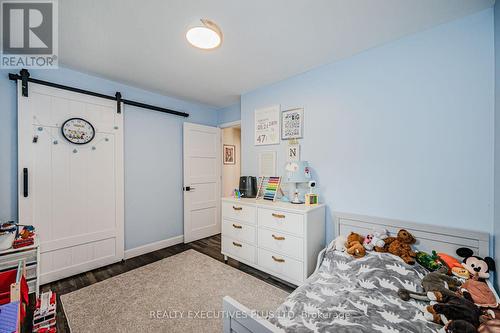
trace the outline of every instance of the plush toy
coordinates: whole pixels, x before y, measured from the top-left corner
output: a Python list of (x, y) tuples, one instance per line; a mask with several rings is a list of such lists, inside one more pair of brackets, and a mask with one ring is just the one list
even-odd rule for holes
[(364, 238), (363, 245), (364, 246), (366, 250), (371, 251), (384, 252), (383, 249), (385, 244), (384, 240), (388, 237), (387, 232), (387, 230), (383, 229), (379, 230), (372, 231), (374, 232), (370, 234), (369, 234)]
[(482, 308), (490, 308), (495, 309), (499, 307), (499, 303), (498, 303), (494, 294), (486, 282), (470, 279), (465, 282), (460, 289), (460, 293), (468, 292), (476, 305)]
[(400, 257), (408, 264), (413, 265), (415, 262), (416, 253), (412, 249), (410, 244), (415, 244), (416, 240), (413, 235), (406, 230), (402, 229), (398, 231), (397, 237), (388, 237), (384, 240), (385, 242), (384, 251)]
[(478, 330), (479, 333), (496, 333), (500, 332), (500, 319), (491, 319), (487, 321), (486, 321), (480, 325), (479, 329)]
[(473, 255), (473, 250), (463, 247), (456, 250), (456, 254), (464, 258), (462, 264), (462, 265), (472, 276), (482, 280), (487, 279), (490, 277), (489, 271), (495, 271), (495, 264), (494, 260), (490, 257), (481, 258)]
[(374, 236), (373, 234), (367, 234), (363, 241), (363, 246), (366, 250), (371, 251), (374, 249), (374, 245), (372, 241)]
[(447, 333), (475, 333), (479, 331), (470, 323), (464, 320), (451, 320), (445, 325), (444, 330)]
[(406, 289), (399, 289), (398, 294), (402, 300), (408, 301), (411, 298), (420, 300), (429, 301), (435, 298), (434, 292), (440, 292), (440, 294), (455, 295), (455, 293), (459, 288), (461, 284), (458, 280), (453, 277), (447, 275), (447, 267), (442, 267), (437, 271), (428, 273), (422, 280), (421, 284), (423, 289), (424, 289), (424, 293), (420, 293), (411, 291)]
[(428, 320), (440, 324), (446, 324), (445, 330), (449, 332), (476, 332), (480, 322), (481, 311), (472, 301), (468, 293), (464, 293), (464, 298), (456, 295), (441, 294), (440, 292), (435, 292), (435, 298), (439, 303), (427, 306), (424, 312), (424, 317)]
[(366, 255), (366, 251), (362, 244), (364, 240), (364, 237), (356, 233), (352, 232), (348, 235), (347, 240), (346, 244), (345, 242), (346, 251), (350, 254), (357, 258), (360, 258)]
[(439, 260), (438, 256), (436, 252), (437, 251), (432, 251), (432, 255), (422, 251), (418, 251), (416, 254), (416, 261), (422, 266), (430, 271), (435, 271), (441, 268), (443, 265)]
[(388, 234), (386, 229), (381, 229), (373, 232), (372, 244), (374, 245), (374, 250), (378, 252), (383, 252), (384, 250), (385, 243), (385, 239), (388, 238)]
[(345, 247), (347, 240), (347, 238), (346, 237), (341, 235), (341, 236), (336, 237), (329, 245), (327, 249), (328, 250), (334, 250), (343, 252), (346, 251), (346, 247)]

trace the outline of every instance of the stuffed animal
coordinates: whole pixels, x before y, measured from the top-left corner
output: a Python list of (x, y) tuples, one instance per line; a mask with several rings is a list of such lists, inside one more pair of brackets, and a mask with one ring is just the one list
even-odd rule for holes
[(495, 264), (494, 260), (490, 257), (485, 257), (483, 258), (473, 255), (473, 250), (463, 247), (456, 250), (456, 254), (464, 258), (462, 264), (462, 265), (472, 276), (482, 280), (488, 279), (490, 275), (489, 272), (491, 271), (495, 271)]
[(363, 246), (366, 250), (371, 251), (374, 249), (374, 245), (372, 241), (374, 236), (373, 234), (369, 234), (367, 235), (366, 235), (363, 241)]
[(380, 230), (376, 230), (372, 233), (367, 235), (364, 239), (363, 244), (366, 250), (371, 251), (383, 252), (383, 249), (385, 244), (384, 239), (388, 238), (387, 231), (384, 229)]
[(385, 243), (385, 239), (388, 238), (387, 230), (385, 229), (381, 229), (373, 232), (372, 244), (374, 245), (374, 250), (378, 252), (383, 252), (384, 250)]
[(383, 241), (385, 242), (384, 251), (400, 257), (406, 263), (411, 265), (415, 265), (415, 261), (416, 253), (411, 249), (411, 244), (415, 244), (416, 240), (413, 235), (403, 228), (398, 231), (397, 237), (388, 237)]
[(491, 309), (499, 308), (499, 303), (498, 303), (494, 294), (486, 282), (472, 279), (465, 282), (460, 289), (460, 293), (468, 292), (470, 295), (474, 303), (481, 308), (493, 308)]
[(491, 319), (487, 321), (486, 321), (480, 325), (479, 329), (478, 330), (479, 333), (496, 333), (500, 332), (500, 319)]
[(356, 233), (352, 232), (348, 235), (347, 240), (345, 244), (347, 253), (351, 254), (352, 255), (357, 258), (360, 258), (366, 255), (366, 251), (362, 244), (364, 240), (364, 237)]
[(439, 258), (436, 252), (437, 251), (432, 251), (432, 255), (422, 251), (418, 251), (416, 254), (416, 261), (422, 266), (430, 271), (435, 271), (441, 268), (443, 265), (439, 260)]
[(472, 301), (469, 294), (465, 292), (464, 297), (462, 297), (455, 295), (442, 294), (439, 292), (435, 292), (435, 298), (439, 303), (427, 306), (424, 312), (424, 317), (428, 320), (440, 324), (445, 324), (449, 332), (476, 332), (480, 322), (481, 311)]
[(341, 235), (341, 236), (336, 237), (329, 245), (327, 249), (328, 250), (334, 250), (343, 252), (346, 251), (346, 247), (345, 247), (347, 240), (347, 238), (346, 237)]
[(479, 331), (470, 323), (464, 320), (451, 320), (445, 325), (444, 330), (447, 333), (475, 333)]
[(441, 294), (454, 295), (459, 288), (461, 284), (458, 280), (453, 277), (447, 275), (447, 267), (442, 267), (437, 271), (428, 273), (422, 280), (421, 284), (423, 289), (424, 289), (424, 293), (420, 293), (411, 291), (406, 289), (399, 289), (398, 294), (402, 300), (408, 301), (411, 298), (420, 300), (429, 301), (436, 298), (434, 292), (440, 292)]

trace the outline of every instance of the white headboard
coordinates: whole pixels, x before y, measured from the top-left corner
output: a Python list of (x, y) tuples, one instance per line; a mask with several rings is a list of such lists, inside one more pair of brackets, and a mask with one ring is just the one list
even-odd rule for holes
[(391, 235), (395, 235), (399, 229), (405, 229), (414, 235), (417, 240), (415, 248), (429, 253), (433, 250), (446, 253), (454, 256), (458, 247), (467, 247), (472, 249), (476, 255), (483, 257), (489, 256), (490, 246), (489, 247), (490, 238), (488, 233), (425, 224), (421, 224), (391, 219), (366, 216), (348, 213), (334, 212), (335, 221), (336, 235), (348, 235), (351, 231), (366, 235), (374, 230), (384, 228), (388, 230)]

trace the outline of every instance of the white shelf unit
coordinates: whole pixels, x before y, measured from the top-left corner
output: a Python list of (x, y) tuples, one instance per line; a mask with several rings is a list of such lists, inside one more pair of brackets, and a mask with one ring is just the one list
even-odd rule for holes
[(11, 248), (0, 252), (0, 271), (8, 271), (13, 269), (17, 269), (19, 260), (24, 260), (26, 265), (26, 270), (25, 274), (28, 286), (29, 286), (29, 293), (36, 293), (37, 298), (39, 295), (39, 283), (40, 269), (39, 265), (40, 259), (40, 254), (39, 241), (37, 236), (35, 236), (34, 244), (32, 245), (19, 248)]

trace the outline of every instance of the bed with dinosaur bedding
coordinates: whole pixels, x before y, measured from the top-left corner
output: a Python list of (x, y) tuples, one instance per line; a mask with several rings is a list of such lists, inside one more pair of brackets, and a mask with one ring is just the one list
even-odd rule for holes
[(331, 250), (326, 252), (320, 268), (308, 279), (307, 283), (297, 288), (277, 310), (274, 316), (268, 320), (282, 330), (293, 332), (407, 332), (437, 332), (442, 326), (429, 322), (424, 316), (423, 310), (428, 303), (417, 300), (403, 301), (398, 295), (398, 289), (403, 288), (417, 292), (422, 291), (420, 281), (427, 272), (424, 268), (417, 265), (412, 266), (405, 264), (399, 257), (386, 253), (371, 252), (361, 259), (355, 259), (350, 255), (344, 252)]
[[(404, 262), (401, 258), (388, 253), (370, 252), (362, 258), (355, 258), (345, 252), (324, 249), (320, 255), (315, 272), (284, 301), (275, 312), (263, 314), (256, 313), (229, 297), (224, 297), (223, 304), (226, 315), (224, 319), (224, 332), (388, 332), (438, 332), (444, 326), (428, 321), (423, 314), (428, 302), (412, 299), (405, 301), (399, 297), (398, 290), (402, 288), (416, 293), (423, 292), (421, 281), (428, 271), (420, 265), (411, 265)], [(357, 215), (336, 213), (336, 235), (345, 235), (352, 231), (364, 234), (373, 229), (384, 228), (394, 235), (401, 227), (409, 230), (417, 239), (416, 248), (423, 251), (437, 250), (448, 253), (454, 253), (456, 249), (465, 246), (471, 248), (476, 255), (485, 256), (489, 254), (489, 234), (481, 232), (439, 227)]]

